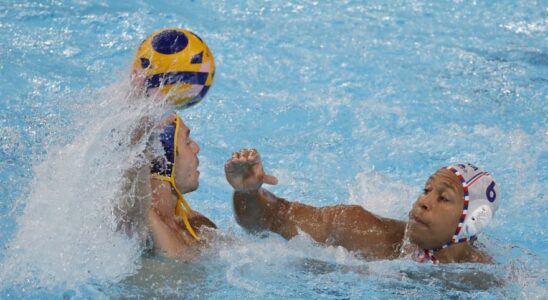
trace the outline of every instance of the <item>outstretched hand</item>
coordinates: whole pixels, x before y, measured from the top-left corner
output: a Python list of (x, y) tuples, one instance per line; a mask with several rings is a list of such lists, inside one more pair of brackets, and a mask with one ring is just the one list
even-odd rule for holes
[(251, 192), (256, 191), (261, 187), (263, 183), (274, 185), (278, 184), (278, 179), (274, 176), (265, 174), (259, 153), (254, 149), (242, 149), (238, 152), (234, 152), (229, 160), (225, 163), (225, 175), (228, 182), (233, 187), (235, 191), (244, 192)]

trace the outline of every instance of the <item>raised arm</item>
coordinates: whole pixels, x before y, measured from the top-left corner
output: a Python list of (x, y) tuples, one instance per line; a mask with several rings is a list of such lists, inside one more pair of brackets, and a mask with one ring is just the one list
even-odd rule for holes
[(298, 234), (299, 230), (305, 232), (318, 242), (330, 245), (338, 245), (371, 258), (393, 258), (398, 256), (398, 250), (403, 237), (405, 226), (404, 222), (379, 217), (356, 205), (340, 205), (318, 208), (296, 202), (290, 202), (275, 195), (260, 187), (264, 183), (276, 183), (278, 179), (264, 173), (259, 155), (253, 150), (244, 149), (232, 157), (225, 166), (226, 177), (235, 190), (233, 199), (236, 219), (241, 226), (252, 232), (268, 230), (279, 234), (288, 239)]

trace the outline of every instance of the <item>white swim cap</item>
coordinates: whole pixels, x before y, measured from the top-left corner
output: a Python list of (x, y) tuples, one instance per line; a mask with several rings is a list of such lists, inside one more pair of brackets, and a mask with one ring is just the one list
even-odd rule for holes
[(492, 219), (499, 206), (498, 189), (492, 176), (483, 170), (469, 163), (452, 165), (445, 168), (455, 173), (461, 182), (463, 188), (464, 198), (464, 204), (463, 211), (454, 235), (449, 244), (460, 243), (475, 237)]

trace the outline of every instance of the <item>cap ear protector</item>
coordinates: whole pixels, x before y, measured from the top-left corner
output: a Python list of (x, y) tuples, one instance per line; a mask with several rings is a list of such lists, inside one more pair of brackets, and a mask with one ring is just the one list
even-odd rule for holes
[(493, 217), (493, 213), (491, 209), (488, 205), (482, 205), (477, 208), (472, 212), (470, 214), (465, 220), (464, 225), (464, 232), (466, 236), (474, 236), (481, 232), (486, 225), (491, 221)]
[(492, 219), (499, 205), (498, 194), (498, 189), (492, 176), (483, 170), (469, 163), (453, 165), (446, 168), (452, 172), (460, 179), (463, 189), (464, 199), (463, 210), (455, 234), (450, 243), (456, 243), (465, 241), (479, 234)]

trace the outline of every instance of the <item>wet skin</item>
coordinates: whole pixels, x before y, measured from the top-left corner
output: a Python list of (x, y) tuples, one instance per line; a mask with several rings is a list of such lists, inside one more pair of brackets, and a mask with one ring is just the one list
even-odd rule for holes
[[(278, 197), (261, 187), (263, 183), (277, 184), (276, 178), (264, 172), (260, 156), (256, 150), (243, 149), (234, 153), (225, 165), (225, 174), (228, 182), (234, 189), (233, 203), (237, 222), (250, 232), (273, 231), (288, 239), (298, 234), (299, 230), (305, 232), (318, 242), (330, 245), (342, 246), (368, 259), (392, 259), (407, 255), (410, 250), (402, 247), (406, 235), (414, 246), (410, 249), (428, 249), (441, 246), (451, 239), (457, 226), (463, 207), (463, 191), (456, 175), (445, 169), (439, 171), (430, 177), (425, 186), (424, 193), (416, 200), (410, 212), (410, 219), (406, 233), (406, 222), (377, 216), (357, 205), (340, 205), (316, 208), (302, 203), (288, 201)], [(436, 257), (441, 263), (454, 262), (488, 262), (489, 258), (466, 242), (452, 245), (436, 253)]]
[(180, 120), (180, 126), (178, 140), (177, 151), (175, 159), (175, 181), (177, 186), (182, 193), (187, 193), (197, 190), (199, 183), (199, 176), (200, 172), (198, 170), (199, 160), (197, 156), (200, 150), (199, 145), (194, 140), (190, 138), (190, 130), (182, 120)]
[(456, 175), (452, 172), (446, 169), (441, 169), (429, 178), (425, 185), (423, 192), (414, 203), (409, 215), (409, 223), (408, 232), (410, 240), (421, 248), (426, 249), (434, 248), (444, 244), (452, 237), (458, 224), (463, 208), (464, 197), (462, 187)]

